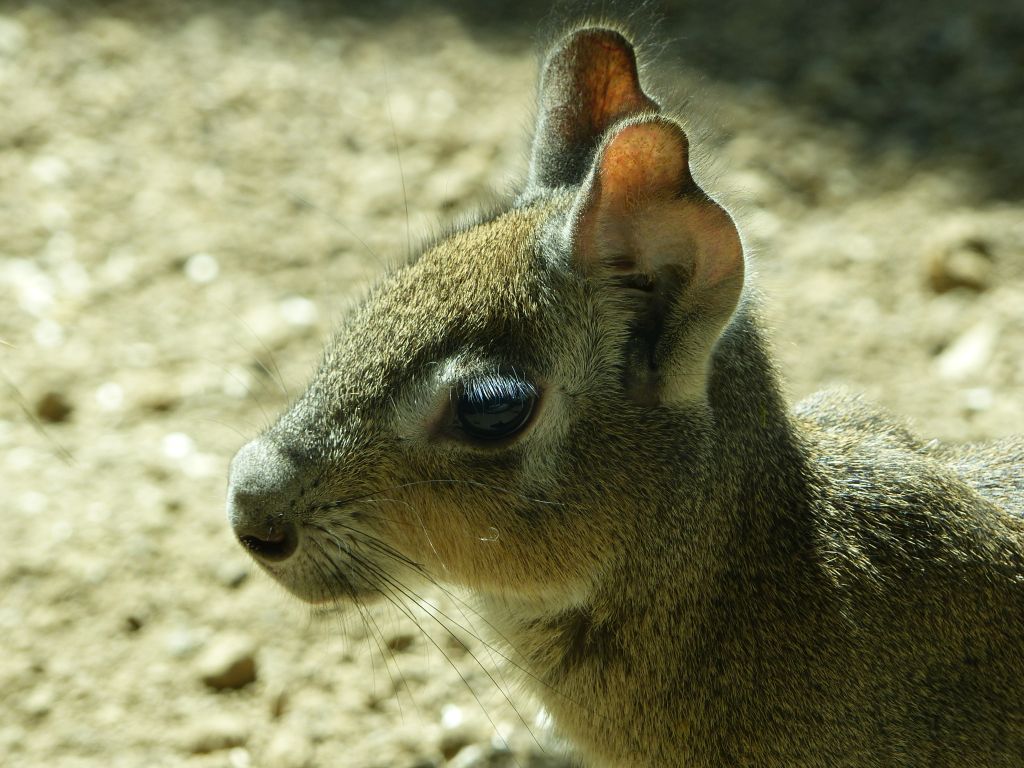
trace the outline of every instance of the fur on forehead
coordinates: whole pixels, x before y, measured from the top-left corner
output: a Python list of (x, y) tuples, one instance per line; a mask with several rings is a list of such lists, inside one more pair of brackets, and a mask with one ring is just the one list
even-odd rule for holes
[(345, 362), (344, 378), (364, 393), (374, 382), (382, 386), (410, 367), (418, 367), (468, 348), (491, 353), (521, 341), (519, 331), (540, 315), (548, 299), (543, 283), (544, 262), (540, 247), (541, 230), (550, 213), (550, 203), (516, 207), (455, 231), (426, 248), (420, 255), (384, 277), (343, 325), (329, 351), (323, 368), (330, 369), (334, 361)]

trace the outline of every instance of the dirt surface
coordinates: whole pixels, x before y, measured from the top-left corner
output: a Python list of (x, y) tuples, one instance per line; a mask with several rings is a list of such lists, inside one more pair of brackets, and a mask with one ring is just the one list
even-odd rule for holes
[[(423, 633), (393, 610), (317, 621), (252, 567), (223, 522), (226, 467), (233, 452), (299, 392), (341, 307), (412, 241), (507, 189), (523, 174), (536, 62), (534, 40), (545, 11), (509, 2), (490, 17), (473, 5), (357, 4), (344, 13), (306, 3), (218, 4), (156, 2), (0, 4), (0, 512), (0, 763), (6, 766), (521, 766), (565, 765), (535, 708), (511, 692), (521, 717), (506, 703), (499, 659), (471, 638), (476, 629), (449, 597), (430, 597), (460, 625), (469, 650), (420, 610)], [(734, 207), (755, 262), (780, 364), (794, 399), (828, 383), (848, 384), (911, 418), (920, 432), (951, 441), (1024, 432), (1024, 129), (1020, 35), (1024, 18), (1008, 4), (975, 4), (969, 14), (934, 2), (927, 12), (878, 10), (876, 2), (849, 2), (840, 18), (778, 0), (747, 16), (718, 1), (665, 7), (656, 72), (691, 123), (712, 188)]]

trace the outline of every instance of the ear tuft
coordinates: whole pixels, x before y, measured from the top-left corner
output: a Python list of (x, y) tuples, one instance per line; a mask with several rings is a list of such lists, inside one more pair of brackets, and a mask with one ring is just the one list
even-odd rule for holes
[(562, 40), (549, 55), (544, 65), (539, 91), (539, 116), (533, 145), (528, 186), (552, 187), (579, 183), (585, 175), (591, 155), (606, 131), (618, 121), (628, 116), (658, 110), (658, 104), (644, 93), (640, 85), (634, 50), (626, 38), (611, 29), (589, 28), (576, 31)]

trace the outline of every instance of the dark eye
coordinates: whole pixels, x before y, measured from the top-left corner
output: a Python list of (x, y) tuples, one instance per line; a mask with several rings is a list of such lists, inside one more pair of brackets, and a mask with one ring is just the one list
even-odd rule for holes
[(526, 425), (533, 411), (538, 395), (533, 385), (518, 379), (493, 378), (471, 382), (462, 389), (455, 404), (455, 417), (458, 425), (467, 436), (479, 441), (498, 441), (512, 436)]

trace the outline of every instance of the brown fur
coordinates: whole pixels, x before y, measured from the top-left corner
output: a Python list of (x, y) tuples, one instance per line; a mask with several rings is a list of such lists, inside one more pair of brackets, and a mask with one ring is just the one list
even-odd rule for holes
[[(780, 395), (749, 287), (736, 302), (742, 265), (731, 264), (732, 220), (692, 182), (685, 162), (665, 165), (666, 153), (688, 150), (621, 62), (634, 60), (627, 41), (608, 31), (582, 30), (556, 47), (544, 81), (530, 183), (509, 207), (453, 233), (384, 278), (339, 330), (308, 390), (274, 427), (241, 451), (233, 464), (229, 511), (235, 529), (270, 573), (306, 600), (401, 599), (413, 579), (425, 577), (468, 588), (562, 733), (594, 766), (1020, 766), (1024, 748), (1024, 439), (963, 448), (924, 443), (892, 417), (848, 394), (821, 393), (789, 409)], [(513, 438), (490, 446), (471, 442), (452, 425), (451, 401), (468, 378), (512, 371), (531, 380), (543, 394), (529, 425)], [(667, 243), (651, 256), (639, 246), (613, 253), (608, 228), (630, 227), (628, 241)], [(656, 190), (645, 191), (648, 163), (679, 170)], [(266, 558), (259, 543), (283, 540), (282, 530), (297, 538), (297, 549)], [(614, 89), (593, 73), (609, 50)], [(597, 227), (581, 226), (586, 210), (615, 217)], [(608, 100), (574, 97), (595, 86), (619, 94)], [(604, 203), (615, 184), (630, 184), (621, 204)], [(608, 171), (600, 158), (635, 157), (629, 166)]]

